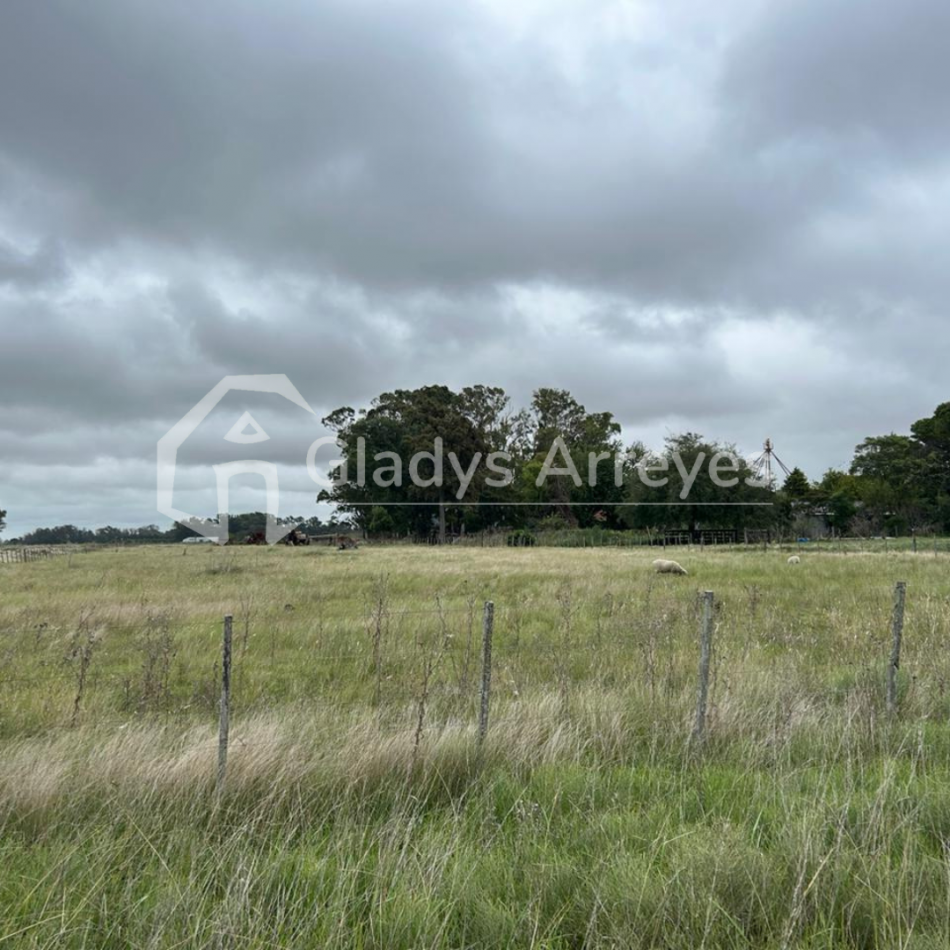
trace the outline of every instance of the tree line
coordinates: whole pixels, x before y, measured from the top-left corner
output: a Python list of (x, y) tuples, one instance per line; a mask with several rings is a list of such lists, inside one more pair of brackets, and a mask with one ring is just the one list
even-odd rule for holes
[[(344, 465), (333, 470), (336, 484), (321, 491), (316, 500), (333, 504), (337, 511), (326, 524), (317, 517), (281, 519), (316, 535), (354, 528), (372, 536), (408, 536), (438, 538), (490, 530), (542, 530), (554, 528), (597, 528), (648, 531), (754, 530), (811, 536), (827, 531), (871, 535), (950, 531), (950, 403), (942, 403), (931, 416), (913, 422), (908, 433), (870, 436), (858, 445), (848, 471), (830, 469), (814, 481), (797, 467), (779, 484), (757, 485), (749, 463), (739, 459), (728, 487), (715, 481), (708, 462), (726, 453), (738, 457), (734, 446), (689, 432), (670, 436), (659, 449), (649, 449), (639, 441), (624, 445), (620, 426), (610, 411), (590, 412), (565, 389), (539, 388), (527, 407), (516, 409), (500, 387), (477, 385), (455, 391), (441, 384), (380, 394), (366, 408), (339, 407), (322, 420), (337, 437)], [(130, 529), (107, 526), (93, 530), (68, 525), (37, 529), (16, 540), (23, 544), (99, 543), (174, 543), (196, 534), (186, 521), (165, 530), (153, 525)], [(389, 461), (431, 452), (437, 438), (454, 463), (443, 468), (441, 481), (396, 479), (392, 464), (386, 477), (358, 478), (358, 458)], [(577, 465), (583, 476), (579, 481), (563, 469), (539, 480), (556, 442)], [(264, 513), (231, 515), (231, 535), (237, 540), (264, 530)], [(506, 455), (507, 482), (501, 483), (491, 466), (472, 464), (495, 453)], [(664, 474), (662, 479), (644, 477), (645, 469)], [(420, 466), (422, 475), (430, 475), (431, 459)], [(7, 512), (0, 510), (0, 531)]]
[[(191, 519), (174, 523), (169, 529), (163, 529), (155, 524), (132, 528), (121, 528), (112, 526), (90, 529), (69, 525), (39, 528), (15, 539), (10, 539), (10, 543), (29, 545), (85, 544), (91, 543), (108, 544), (142, 544), (179, 543), (188, 538), (200, 536), (200, 532), (194, 529), (199, 523), (216, 521), (215, 519)], [(266, 512), (252, 512), (229, 515), (229, 533), (232, 541), (239, 543), (250, 537), (263, 534), (266, 527)], [(293, 524), (313, 536), (335, 534), (348, 528), (348, 524), (335, 515), (325, 522), (318, 517), (302, 518), (297, 515), (278, 520), (283, 524)]]
[[(779, 484), (758, 484), (749, 463), (739, 458), (734, 445), (689, 432), (670, 436), (660, 449), (649, 450), (640, 441), (624, 446), (619, 425), (610, 411), (590, 412), (565, 389), (542, 388), (535, 391), (529, 406), (515, 410), (503, 389), (481, 385), (454, 390), (440, 385), (380, 394), (368, 408), (340, 407), (322, 420), (338, 437), (345, 466), (332, 471), (338, 483), (320, 492), (317, 500), (332, 503), (366, 534), (433, 536), (497, 529), (602, 528), (698, 532), (704, 529), (761, 530), (812, 535), (825, 532), (879, 534), (950, 530), (950, 403), (941, 404), (931, 416), (913, 423), (910, 434), (869, 437), (857, 446), (848, 472), (831, 469), (813, 482), (797, 467)], [(359, 447), (363, 458), (403, 458), (431, 448), (437, 436), (460, 464), (444, 470), (442, 484), (421, 485), (389, 477), (356, 479), (354, 472)], [(580, 484), (564, 473), (538, 481), (556, 438), (576, 461), (600, 458)], [(477, 470), (465, 487), (464, 504), (456, 501), (462, 475), (476, 457), (502, 452), (509, 458), (510, 482), (502, 487), (490, 481), (484, 468)], [(716, 482), (705, 463), (726, 453), (737, 458), (728, 487)], [(664, 484), (642, 477), (645, 467), (665, 474)]]

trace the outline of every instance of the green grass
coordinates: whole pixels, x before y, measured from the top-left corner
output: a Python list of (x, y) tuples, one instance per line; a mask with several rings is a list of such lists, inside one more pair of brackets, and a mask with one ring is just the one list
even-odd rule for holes
[[(796, 568), (778, 550), (677, 550), (690, 577), (654, 576), (649, 549), (364, 548), (360, 550), (152, 548), (84, 553), (32, 564), (0, 566), (0, 945), (32, 947), (349, 947), (938, 948), (950, 943), (950, 558), (929, 553), (807, 551)], [(689, 741), (698, 661), (699, 589), (717, 593), (716, 628), (708, 739), (701, 748)], [(221, 617), (234, 614), (235, 669), (229, 778), (222, 798), (214, 796)], [(893, 582), (909, 581), (898, 717), (888, 717), (883, 702)], [(491, 728), (483, 749), (476, 740), (482, 602), (496, 602)]]

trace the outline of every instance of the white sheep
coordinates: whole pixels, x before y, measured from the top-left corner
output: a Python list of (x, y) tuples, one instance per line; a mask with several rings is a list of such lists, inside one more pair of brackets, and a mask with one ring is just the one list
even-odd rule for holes
[(657, 559), (652, 562), (654, 570), (658, 573), (667, 573), (681, 575), (688, 575), (688, 573), (681, 565), (674, 561), (663, 559)]
[(787, 563), (791, 565), (795, 565), (800, 564), (800, 557), (797, 555), (792, 555), (787, 559)]

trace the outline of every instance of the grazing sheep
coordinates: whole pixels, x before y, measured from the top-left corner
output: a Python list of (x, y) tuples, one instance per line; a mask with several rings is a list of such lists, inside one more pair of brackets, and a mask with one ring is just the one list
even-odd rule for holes
[(791, 565), (800, 564), (800, 557), (797, 555), (793, 555), (787, 558), (787, 563)]
[(654, 570), (658, 573), (668, 573), (680, 575), (688, 575), (688, 573), (681, 565), (674, 561), (663, 559), (657, 559), (652, 562)]

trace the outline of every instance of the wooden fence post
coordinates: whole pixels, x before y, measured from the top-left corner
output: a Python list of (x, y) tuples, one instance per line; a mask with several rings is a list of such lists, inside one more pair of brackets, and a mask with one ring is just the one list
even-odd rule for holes
[(489, 713), (491, 678), (492, 649), (494, 606), (493, 601), (486, 601), (484, 605), (483, 623), (482, 672), (480, 694), (480, 705), (478, 731), (478, 739), (480, 745), (486, 737), (489, 721)]
[(886, 685), (886, 700), (887, 710), (890, 715), (896, 713), (897, 707), (897, 672), (899, 668), (905, 605), (906, 582), (902, 581), (895, 584), (892, 620), (892, 649), (887, 670)]
[(709, 673), (713, 627), (713, 615), (714, 593), (710, 591), (704, 591), (702, 595), (702, 607), (699, 676), (697, 703), (693, 733), (693, 739), (701, 743), (705, 738), (707, 701), (708, 695)]
[(227, 614), (224, 619), (222, 658), (222, 673), (220, 705), (218, 756), (216, 791), (220, 796), (224, 789), (227, 763), (229, 734), (231, 659), (232, 651), (232, 614)]

